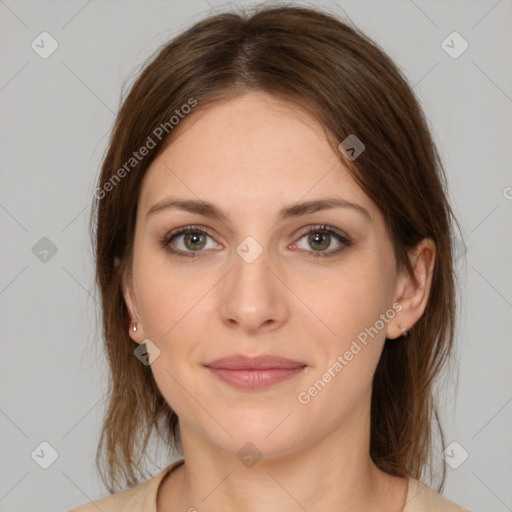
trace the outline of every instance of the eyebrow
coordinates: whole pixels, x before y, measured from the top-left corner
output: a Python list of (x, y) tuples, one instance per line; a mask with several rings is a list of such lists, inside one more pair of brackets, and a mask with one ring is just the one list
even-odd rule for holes
[[(278, 213), (278, 220), (284, 220), (298, 217), (320, 211), (337, 208), (350, 208), (362, 214), (371, 222), (372, 218), (369, 212), (360, 205), (338, 197), (330, 197), (292, 204), (284, 207)], [(181, 199), (177, 198), (175, 199), (166, 199), (157, 203), (150, 208), (146, 214), (146, 218), (159, 212), (176, 209), (183, 210), (189, 212), (216, 219), (222, 222), (227, 222), (230, 216), (224, 211), (210, 202), (199, 200)]]

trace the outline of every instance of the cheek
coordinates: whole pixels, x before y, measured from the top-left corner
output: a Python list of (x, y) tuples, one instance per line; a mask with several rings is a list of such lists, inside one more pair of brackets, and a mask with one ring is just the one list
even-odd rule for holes
[(191, 365), (184, 365), (197, 360), (198, 356), (197, 351), (201, 341), (205, 339), (205, 333), (209, 332), (207, 326), (211, 324), (203, 310), (207, 301), (209, 292), (216, 280), (190, 272), (179, 272), (176, 265), (172, 265), (160, 255), (150, 254), (148, 250), (146, 254), (140, 253), (139, 258), (134, 260), (134, 279), (137, 284), (137, 299), (145, 336), (155, 343), (160, 351), (159, 355), (151, 365), (151, 369), (161, 393), (172, 408), (179, 412), (190, 403), (190, 397), (182, 388), (191, 389), (190, 380), (194, 381), (195, 377), (189, 373), (197, 370)]
[(199, 282), (186, 283), (181, 279), (172, 279), (168, 276), (156, 273), (147, 268), (140, 275), (140, 283), (143, 283), (138, 291), (143, 320), (145, 336), (153, 341), (160, 351), (159, 355), (150, 366), (157, 385), (162, 395), (173, 410), (181, 417), (190, 407), (190, 394), (194, 388), (192, 384), (196, 378), (191, 373), (195, 368), (187, 363), (195, 359), (194, 353), (197, 349), (197, 341), (203, 338), (198, 332), (197, 316), (200, 311), (200, 301), (205, 292)]
[(184, 329), (187, 319), (197, 314), (196, 309), (213, 285), (212, 277), (201, 276), (191, 271), (184, 271), (181, 267), (166, 260), (167, 256), (160, 254), (151, 254), (148, 250), (146, 254), (141, 254), (139, 260), (134, 262), (134, 278), (137, 284), (137, 297), (146, 336), (166, 343)]
[(317, 346), (318, 362), (307, 382), (307, 386), (313, 386), (312, 393), (320, 391), (322, 398), (312, 400), (319, 408), (322, 404), (335, 402), (340, 405), (340, 414), (356, 404), (359, 399), (371, 389), (372, 378), (380, 357), (385, 339), (386, 324), (380, 317), (388, 311), (390, 287), (389, 269), (382, 266), (373, 254), (351, 260), (347, 259), (344, 266), (340, 266), (340, 271), (325, 273), (325, 278), (318, 274), (315, 281), (303, 282), (298, 279), (296, 283), (303, 300), (315, 314), (308, 315), (306, 330), (308, 339)]
[(304, 274), (296, 273), (290, 287), (295, 291), (310, 312), (308, 316), (311, 327), (315, 325), (320, 329), (312, 339), (318, 338), (321, 332), (321, 338), (335, 340), (337, 348), (341, 349), (365, 329), (373, 325), (379, 317), (389, 306), (390, 284), (384, 269), (370, 259), (356, 258), (352, 262), (347, 258), (346, 263), (338, 268), (323, 269), (314, 276), (309, 276), (305, 279)]

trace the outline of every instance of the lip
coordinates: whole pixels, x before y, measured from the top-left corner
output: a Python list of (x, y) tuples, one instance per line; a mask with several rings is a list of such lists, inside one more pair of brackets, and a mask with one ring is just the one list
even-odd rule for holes
[(230, 385), (240, 389), (258, 390), (267, 388), (290, 379), (302, 372), (308, 366), (304, 363), (276, 356), (266, 355), (250, 357), (237, 354), (232, 356), (222, 358), (203, 365), (208, 369), (217, 377), (221, 380)]
[(254, 356), (250, 357), (239, 354), (234, 354), (234, 355), (221, 358), (209, 363), (205, 364), (206, 367), (218, 369), (237, 370), (255, 370), (278, 369), (294, 369), (306, 366), (305, 363), (277, 356), (267, 355)]

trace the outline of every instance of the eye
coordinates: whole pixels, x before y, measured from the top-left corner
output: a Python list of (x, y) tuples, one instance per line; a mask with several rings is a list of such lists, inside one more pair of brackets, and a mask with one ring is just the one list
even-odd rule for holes
[[(305, 228), (301, 231), (299, 241), (288, 247), (293, 248), (297, 248), (309, 253), (313, 257), (328, 257), (336, 255), (352, 244), (350, 239), (336, 228), (325, 225), (318, 225)], [(213, 242), (213, 237), (206, 228), (191, 225), (177, 228), (160, 240), (160, 245), (172, 254), (179, 256), (190, 257), (198, 257), (202, 255), (204, 249), (219, 249), (220, 247)], [(300, 245), (305, 238), (306, 247)], [(208, 239), (211, 239), (210, 246), (208, 246)], [(335, 245), (334, 249), (331, 245)]]
[[(335, 228), (325, 225), (318, 225), (305, 228), (301, 233), (301, 236), (299, 242), (295, 242), (292, 247), (297, 247), (308, 252), (311, 252), (313, 257), (328, 257), (336, 255), (346, 248), (346, 247), (351, 245), (350, 239), (340, 231)], [(306, 247), (298, 245), (304, 238), (305, 240)], [(313, 248), (313, 251), (312, 251), (307, 247)], [(331, 248), (334, 243), (335, 247)], [(332, 248), (329, 250), (325, 249)]]
[(209, 247), (207, 238), (212, 238), (208, 231), (204, 228), (196, 226), (184, 226), (173, 231), (160, 240), (160, 245), (172, 253), (181, 256), (192, 257), (196, 257), (200, 254), (193, 254), (202, 252), (203, 249), (214, 249), (218, 247), (213, 242)]

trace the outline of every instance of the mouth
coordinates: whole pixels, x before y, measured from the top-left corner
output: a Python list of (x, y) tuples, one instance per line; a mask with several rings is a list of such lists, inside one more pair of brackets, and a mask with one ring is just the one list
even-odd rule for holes
[(225, 383), (239, 389), (254, 390), (259, 390), (268, 388), (282, 382), (289, 380), (303, 372), (308, 365), (304, 363), (280, 357), (272, 356), (266, 356), (250, 357), (239, 355), (235, 355), (220, 359), (204, 365), (214, 375)]

